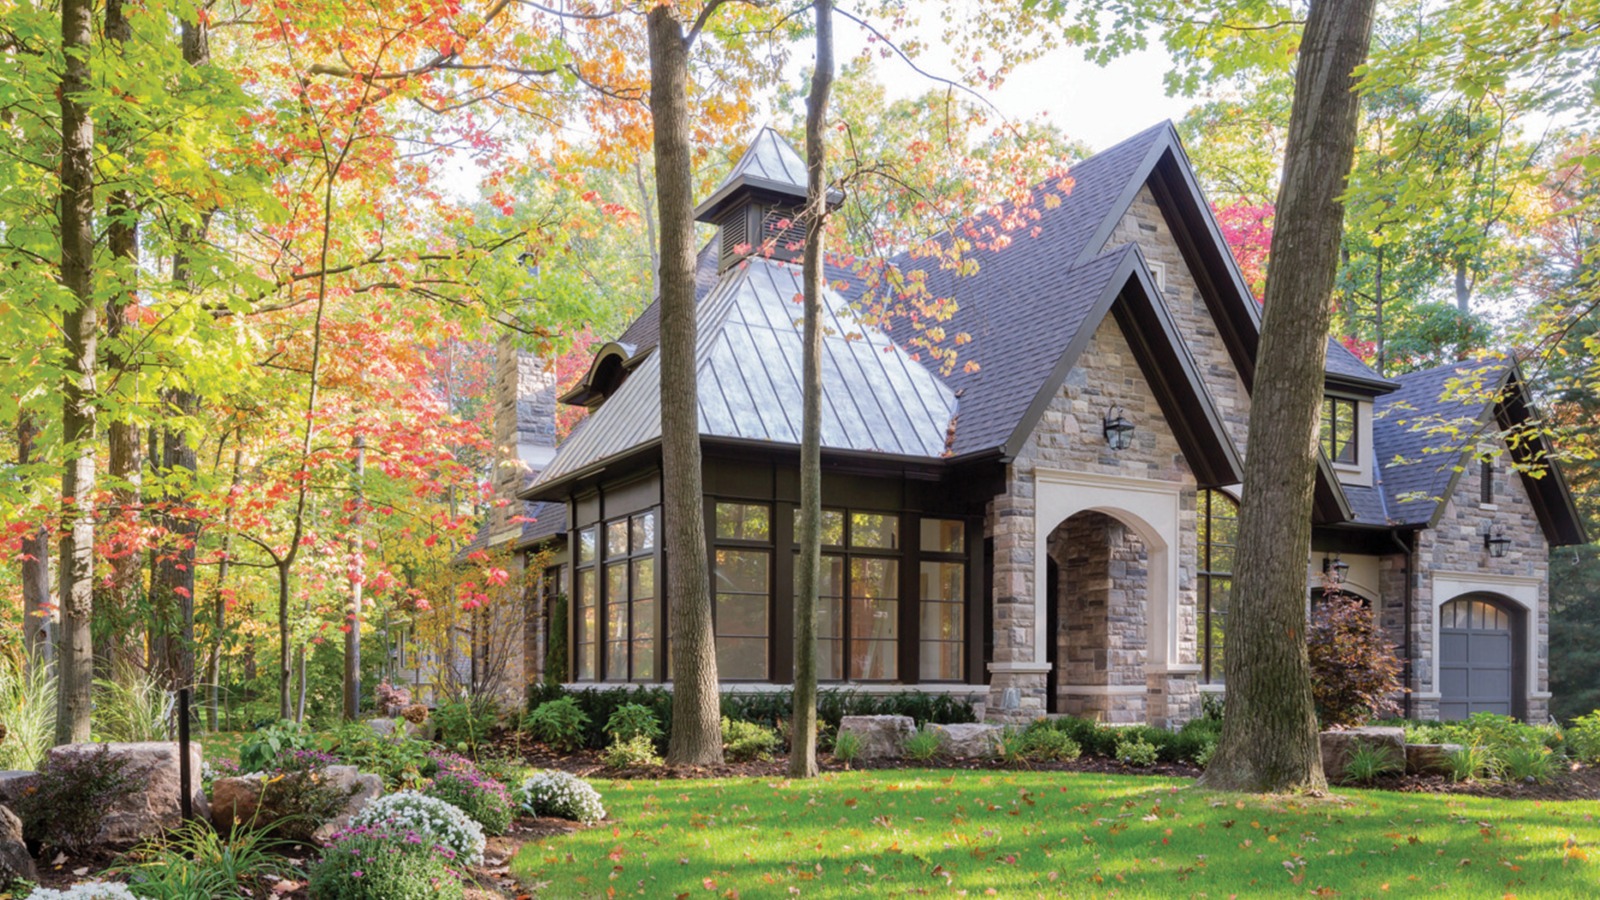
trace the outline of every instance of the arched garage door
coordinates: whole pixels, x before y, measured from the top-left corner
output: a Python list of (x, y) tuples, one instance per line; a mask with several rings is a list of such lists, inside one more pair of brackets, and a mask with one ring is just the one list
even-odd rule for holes
[(1518, 617), (1509, 609), (1493, 599), (1482, 597), (1463, 597), (1444, 604), (1440, 609), (1440, 717), (1445, 720), (1463, 719), (1474, 713), (1487, 712), (1505, 715), (1520, 715)]

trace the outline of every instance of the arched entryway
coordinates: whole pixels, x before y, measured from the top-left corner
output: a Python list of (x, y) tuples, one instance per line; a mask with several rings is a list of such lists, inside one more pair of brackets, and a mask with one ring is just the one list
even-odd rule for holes
[(1076, 513), (1059, 524), (1049, 535), (1046, 574), (1048, 657), (1052, 665), (1046, 692), (1050, 711), (1077, 715), (1109, 722), (1145, 722), (1149, 713), (1146, 663), (1149, 657), (1149, 554), (1145, 542), (1131, 526), (1104, 512), (1089, 510)]
[(1458, 597), (1443, 604), (1439, 610), (1439, 662), (1440, 718), (1444, 720), (1464, 719), (1474, 713), (1485, 712), (1521, 717), (1525, 715), (1526, 688), (1523, 682), (1526, 665), (1522, 653), (1526, 642), (1523, 637), (1524, 617), (1522, 609), (1514, 603), (1491, 594), (1476, 593)]

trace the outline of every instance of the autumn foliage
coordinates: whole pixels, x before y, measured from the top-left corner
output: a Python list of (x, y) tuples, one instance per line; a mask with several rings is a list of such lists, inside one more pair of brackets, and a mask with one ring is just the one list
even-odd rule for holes
[(1313, 696), (1322, 727), (1357, 727), (1375, 718), (1399, 713), (1398, 698), (1404, 689), (1400, 679), (1402, 666), (1394, 644), (1388, 640), (1375, 620), (1372, 609), (1359, 598), (1331, 585), (1311, 611), (1307, 647), (1311, 665)]

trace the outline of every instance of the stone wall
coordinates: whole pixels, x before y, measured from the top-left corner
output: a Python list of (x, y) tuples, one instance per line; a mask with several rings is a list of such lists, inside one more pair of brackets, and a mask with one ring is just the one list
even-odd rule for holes
[[(1483, 575), (1482, 591), (1497, 593), (1496, 576), (1537, 580), (1537, 608), (1528, 616), (1524, 626), (1533, 630), (1538, 654), (1535, 683), (1528, 685), (1527, 715), (1530, 721), (1543, 722), (1548, 716), (1548, 545), (1521, 479), (1503, 457), (1493, 461), (1493, 504), (1482, 504), (1480, 466), (1468, 459), (1434, 528), (1419, 532), (1414, 631), (1418, 693), (1413, 710), (1418, 718), (1437, 718), (1437, 700), (1431, 697), (1439, 688), (1433, 681), (1433, 610), (1453, 597), (1433, 597), (1432, 576), (1436, 574)], [(1496, 527), (1512, 541), (1504, 558), (1493, 558), (1484, 546), (1483, 528)]]
[(553, 454), (556, 443), (557, 378), (554, 368), (536, 355), (518, 351), (508, 338), (497, 343), (496, 374), (494, 389), (494, 437), (498, 462), (493, 477), (495, 499), (506, 502), (493, 508), (490, 514), (491, 535), (498, 537), (521, 527), (512, 520), (522, 509), (514, 497)]
[[(1035, 522), (1036, 470), (1041, 468), (1170, 482), (1182, 485), (1178, 557), (1179, 638), (1183, 663), (1195, 662), (1195, 482), (1185, 458), (1117, 323), (1109, 315), (1099, 326), (1086, 350), (1072, 369), (1007, 472), (1007, 490), (989, 504), (987, 532), (994, 540), (994, 593), (995, 641), (988, 708), (991, 717), (1024, 721), (1045, 714), (1046, 672), (1030, 670), (1043, 622), (1035, 622), (1036, 528), (1054, 529), (1060, 522)], [(1119, 452), (1108, 447), (1102, 432), (1103, 415), (1115, 405), (1136, 425), (1131, 447)], [(1197, 694), (1180, 686), (1162, 684), (1164, 696), (1185, 698), (1170, 712), (1173, 718), (1186, 717), (1185, 703), (1198, 709)], [(1016, 688), (1020, 707), (1009, 711), (1003, 709), (1007, 688)]]
[(1147, 261), (1164, 269), (1165, 286), (1163, 292), (1166, 305), (1196, 362), (1212, 401), (1241, 455), (1245, 453), (1250, 400), (1196, 282), (1149, 187), (1142, 188), (1106, 243), (1106, 249), (1135, 242)]
[[(1050, 712), (1066, 713), (1109, 722), (1144, 722), (1148, 713), (1146, 663), (1148, 656), (1148, 553), (1137, 535), (1123, 523), (1103, 513), (1083, 511), (1057, 526), (1048, 539), (1049, 551), (1057, 566), (1058, 633), (1054, 636), (1058, 666), (1052, 676), (1057, 686), (1058, 707)], [(1137, 687), (1137, 693), (1120, 690)]]

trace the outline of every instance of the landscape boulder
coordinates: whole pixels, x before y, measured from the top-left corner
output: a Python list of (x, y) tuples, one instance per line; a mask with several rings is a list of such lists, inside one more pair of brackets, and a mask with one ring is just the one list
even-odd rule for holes
[[(271, 819), (262, 819), (261, 802), (263, 777), (256, 775), (220, 778), (213, 784), (211, 805), (213, 825), (221, 832), (228, 833), (238, 826), (264, 827), (273, 823)], [(354, 766), (338, 765), (323, 769), (321, 775), (339, 791), (349, 795), (341, 811), (331, 819), (318, 825), (312, 837), (320, 841), (349, 826), (352, 817), (383, 792), (382, 778), (376, 774), (362, 773)]]
[(0, 884), (20, 880), (38, 882), (38, 875), (34, 861), (24, 842), (22, 822), (8, 807), (0, 805)]
[(902, 757), (906, 740), (916, 733), (915, 722), (911, 717), (894, 715), (843, 716), (839, 729), (839, 734), (855, 734), (861, 742), (857, 760), (898, 759)]
[(368, 726), (372, 728), (374, 732), (382, 736), (393, 736), (398, 730), (412, 738), (426, 739), (431, 729), (426, 724), (414, 723), (402, 718), (392, 718), (380, 717), (366, 720)]
[(1407, 744), (1405, 748), (1406, 769), (1409, 774), (1450, 774), (1449, 755), (1463, 748), (1458, 744)]
[(960, 723), (956, 724), (930, 724), (929, 729), (939, 737), (941, 755), (951, 759), (979, 759), (992, 758), (998, 754), (999, 740), (1004, 726), (979, 723)]
[[(138, 787), (129, 796), (109, 808), (96, 839), (99, 844), (127, 844), (176, 828), (181, 822), (181, 792), (179, 745), (175, 742), (140, 742), (136, 743), (88, 743), (61, 745), (48, 751), (46, 766), (56, 766), (102, 752), (113, 758), (125, 759), (127, 764), (123, 771)], [(199, 743), (190, 743), (190, 761), (192, 810), (197, 817), (208, 818), (210, 814), (207, 798), (201, 785), (202, 749)]]
[(21, 770), (0, 770), (0, 804), (9, 807), (16, 807), (24, 791), (32, 782), (37, 773), (33, 771)]
[(1404, 730), (1398, 727), (1360, 727), (1350, 729), (1325, 731), (1320, 734), (1320, 748), (1324, 772), (1328, 780), (1336, 783), (1343, 780), (1346, 764), (1350, 754), (1356, 747), (1385, 748), (1396, 766), (1403, 766), (1406, 761)]

